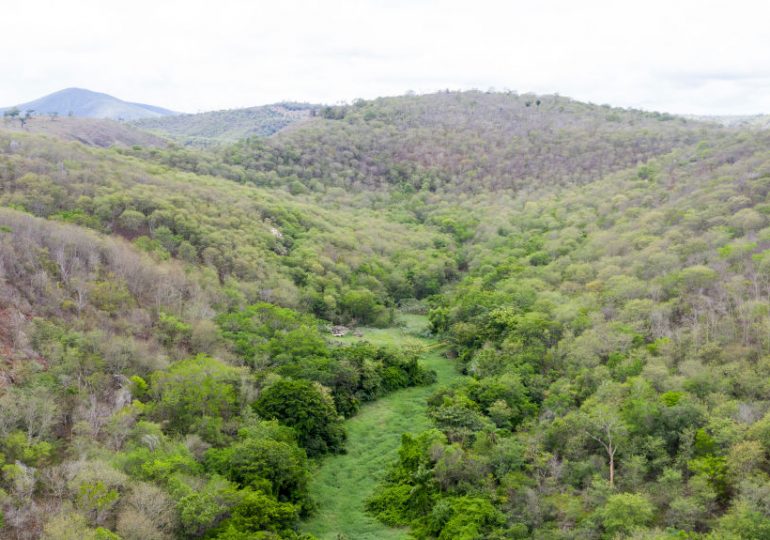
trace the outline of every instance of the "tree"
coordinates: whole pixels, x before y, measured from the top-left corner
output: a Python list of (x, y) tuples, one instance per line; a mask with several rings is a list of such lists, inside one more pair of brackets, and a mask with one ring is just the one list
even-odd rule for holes
[(351, 290), (344, 294), (340, 302), (340, 306), (348, 318), (357, 320), (359, 322), (364, 324), (373, 322), (378, 312), (378, 305), (376, 297), (371, 291), (364, 289)]
[(738, 500), (735, 505), (719, 520), (718, 532), (725, 532), (735, 534), (738, 538), (755, 539), (770, 538), (770, 516), (766, 510), (764, 512), (747, 501), (743, 500)]
[(20, 122), (22, 128), (25, 126), (28, 121), (32, 118), (34, 111), (35, 110), (27, 110), (23, 116), (19, 115), (18, 118)]
[(279, 500), (302, 504), (309, 504), (307, 493), (308, 476), (306, 455), (304, 450), (298, 447), (294, 441), (275, 440), (264, 436), (248, 436), (243, 440), (228, 448), (221, 450), (214, 450), (207, 454), (207, 460), (214, 462), (220, 460), (224, 462), (220, 472), (224, 473), (228, 478), (241, 486), (264, 491)]
[(291, 530), (297, 519), (297, 510), (292, 504), (279, 502), (260, 491), (244, 490), (241, 495), (241, 500), (233, 509), (231, 518), (229, 522), (236, 530), (254, 533), (262, 531), (287, 532)]
[(62, 512), (50, 518), (45, 525), (42, 536), (42, 540), (121, 540), (117, 535), (106, 529), (101, 527), (94, 529), (89, 528), (86, 520), (81, 514)]
[(249, 306), (242, 310), (221, 315), (216, 319), (224, 337), (231, 342), (236, 353), (247, 363), (255, 368), (264, 368), (275, 362), (284, 363), (307, 356), (326, 356), (329, 352), (318, 328), (319, 322), (314, 317), (267, 303), (260, 303)]
[(224, 519), (241, 499), (240, 494), (234, 485), (220, 477), (215, 475), (204, 484), (197, 479), (188, 479), (180, 477), (171, 478), (170, 491), (176, 501), (182, 528), (187, 535), (195, 537), (202, 536), (205, 532), (214, 527)]
[(20, 115), (20, 111), (17, 107), (13, 107), (13, 108), (6, 110), (3, 114), (4, 118), (11, 119), (18, 118)]
[(328, 452), (338, 452), (342, 450), (345, 437), (345, 433), (331, 397), (316, 384), (309, 381), (282, 379), (264, 389), (253, 406), (257, 413), (267, 419), (276, 419), (283, 424), (291, 427), (296, 431), (299, 443), (305, 448), (311, 457)]
[(131, 491), (122, 502), (122, 510), (117, 518), (116, 530), (124, 540), (167, 540), (174, 531), (177, 524), (176, 508), (173, 501), (166, 492), (152, 484), (140, 482), (133, 485)]
[(606, 453), (608, 458), (609, 472), (609, 483), (610, 487), (614, 487), (615, 472), (615, 457), (619, 446), (623, 443), (628, 432), (627, 427), (618, 413), (617, 408), (607, 404), (599, 404), (589, 411), (586, 416), (587, 424), (586, 433), (590, 438), (599, 443)]
[(100, 480), (95, 482), (84, 482), (80, 484), (79, 489), (76, 495), (76, 505), (82, 511), (92, 520), (101, 525), (114, 506), (119, 498), (118, 490), (112, 489)]
[(145, 223), (146, 219), (144, 214), (134, 209), (126, 209), (118, 218), (118, 225), (129, 233), (132, 234), (136, 234), (141, 230)]
[(436, 504), (428, 518), (424, 527), (432, 537), (436, 537), (440, 540), (473, 540), (487, 537), (490, 531), (505, 524), (505, 517), (488, 499), (477, 497), (464, 496), (445, 499)]
[(655, 508), (645, 495), (634, 493), (621, 493), (610, 496), (604, 506), (597, 511), (600, 520), (608, 538), (615, 538), (619, 535), (625, 535), (637, 528), (645, 527), (651, 523), (655, 515)]
[(241, 380), (241, 369), (230, 366), (219, 360), (203, 355), (199, 355), (193, 358), (177, 362), (167, 370), (153, 373), (150, 380), (150, 392), (155, 400), (152, 409), (154, 416), (167, 422), (170, 429), (184, 434), (196, 423), (207, 417), (228, 419), (237, 413), (239, 408), (239, 388)]

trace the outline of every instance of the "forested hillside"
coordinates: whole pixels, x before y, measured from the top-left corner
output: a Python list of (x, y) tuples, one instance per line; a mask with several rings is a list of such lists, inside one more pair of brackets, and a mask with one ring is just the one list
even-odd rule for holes
[(491, 191), (530, 190), (550, 186), (581, 184), (684, 145), (691, 144), (719, 131), (715, 125), (704, 124), (665, 114), (619, 109), (582, 103), (560, 97), (473, 92), (449, 92), (437, 94), (359, 101), (353, 105), (321, 108), (317, 117), (267, 139), (254, 137), (207, 154), (178, 149), (141, 155), (183, 169), (209, 173), (262, 186), (287, 186), (296, 191), (323, 192), (332, 189), (368, 193), (394, 189), (410, 194), (417, 192), (462, 195)]
[(423, 96), (410, 96), (358, 102), (352, 106), (321, 109), (319, 120), (279, 135), (273, 142), (254, 139), (235, 146), (223, 154), (226, 163), (242, 165), (248, 170), (276, 172), (283, 176), (295, 176), (311, 188), (317, 181), (329, 186), (367, 190), (396, 186), (409, 190), (422, 190), (456, 193), (476, 193), (487, 190), (529, 189), (540, 184), (561, 185), (584, 183), (687, 143), (697, 142), (707, 128), (669, 115), (647, 113), (586, 104), (559, 97), (468, 92), (447, 92)]
[(432, 337), (465, 376), (435, 391), (425, 405), (433, 428), (404, 436), (391, 466), (364, 504), (372, 516), (422, 539), (533, 538), (770, 539), (770, 173), (770, 133), (722, 127), (668, 115), (586, 104), (555, 96), (447, 92), (326, 107), (274, 135), (201, 148), (139, 140), (109, 147), (62, 133), (55, 121), (0, 131), (0, 537), (12, 539), (209, 539), (307, 538), (299, 524), (323, 509), (308, 488), (312, 473), (327, 455), (346, 451), (346, 422), (362, 405), (406, 386), (433, 392), (434, 375), (414, 347), (330, 339), (330, 325), (393, 327), (399, 311), (428, 314)]
[(493, 204), (496, 216), (473, 246), (468, 275), (436, 302), (430, 315), (434, 331), (446, 337), (472, 380), (437, 393), (429, 402), (437, 430), (404, 439), (399, 459), (380, 494), (370, 500), (369, 508), (389, 524), (410, 524), (419, 538), (597, 538), (694, 538), (713, 529), (708, 538), (766, 538), (770, 532), (767, 492), (769, 403), (767, 250), (770, 177), (770, 139), (766, 133), (732, 136), (716, 145), (705, 141), (588, 185), (536, 201), (514, 198)]
[(186, 114), (137, 120), (133, 124), (138, 127), (159, 133), (172, 138), (184, 145), (199, 146), (205, 147), (225, 143), (231, 143), (250, 137), (262, 137), (269, 136), (295, 123), (311, 117), (317, 112), (317, 106), (308, 104), (287, 102), (264, 106), (193, 114)]
[(37, 115), (29, 118), (24, 117), (16, 118), (7, 117), (3, 119), (2, 129), (19, 133), (34, 133), (54, 136), (58, 138), (82, 143), (86, 145), (102, 147), (123, 146), (135, 146), (151, 148), (167, 147), (167, 140), (147, 132), (113, 120), (105, 119), (50, 116)]

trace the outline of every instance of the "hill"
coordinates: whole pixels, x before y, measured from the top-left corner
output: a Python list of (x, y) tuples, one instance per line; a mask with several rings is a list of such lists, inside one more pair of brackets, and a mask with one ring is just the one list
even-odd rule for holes
[(354, 194), (396, 190), (443, 194), (478, 193), (490, 190), (530, 190), (553, 186), (581, 184), (681, 146), (696, 142), (710, 132), (719, 132), (719, 127), (668, 115), (587, 104), (560, 97), (474, 92), (444, 92), (430, 95), (383, 98), (347, 106), (322, 108), (316, 117), (293, 126), (268, 139), (258, 138), (243, 141), (203, 154), (179, 150), (165, 158), (171, 163), (261, 185), (286, 185), (317, 192), (335, 187)]
[(0, 125), (4, 129), (10, 132), (45, 134), (64, 140), (76, 141), (91, 146), (105, 147), (116, 146), (130, 146), (139, 145), (146, 148), (162, 147), (167, 145), (167, 140), (122, 122), (106, 119), (67, 117), (36, 116), (26, 120), (23, 127), (18, 121), (6, 118)]
[(730, 127), (742, 127), (762, 129), (770, 129), (770, 115), (764, 114), (758, 114), (754, 115), (738, 115), (688, 116), (688, 117), (698, 121), (713, 122)]
[[(32, 538), (275, 538), (305, 540), (300, 523), (318, 510), (311, 493), (346, 493), (353, 523), (345, 531), (335, 530), (337, 516), (307, 525), (326, 538), (367, 536), (364, 510), (390, 527), (407, 527), (414, 538), (765, 539), (770, 531), (770, 142), (768, 132), (542, 96), (467, 92), (386, 98), (329, 108), (274, 135), (206, 148), (132, 145), (103, 148), (25, 129), (0, 129), (0, 534), (12, 540)], [(395, 328), (398, 311), (428, 315), (435, 367), (443, 348), (462, 371), (449, 386), (435, 388), (421, 350)], [(347, 422), (364, 404), (411, 385), (422, 387), (408, 395), (431, 394), (421, 406), (384, 399), (358, 422)], [(378, 490), (359, 481), (367, 455), (376, 455)], [(346, 338), (331, 340), (329, 325), (380, 327)], [(349, 459), (330, 459), (318, 485), (309, 483), (319, 461), (347, 447)], [(396, 424), (422, 430), (397, 437)], [(376, 423), (399, 414), (386, 430)]]
[[(89, 118), (105, 118), (115, 120), (135, 120), (140, 118), (168, 116), (178, 114), (163, 108), (144, 104), (127, 102), (106, 94), (79, 88), (67, 88), (29, 102), (15, 105), (15, 108), (22, 112), (31, 111), (39, 115), (46, 115), (71, 116)], [(14, 108), (14, 107), (5, 107), (1, 112)]]
[(272, 135), (288, 126), (311, 117), (319, 107), (309, 104), (289, 102), (257, 107), (160, 117), (139, 120), (134, 122), (135, 126), (172, 138), (184, 145), (207, 146), (223, 143), (232, 143), (238, 140), (254, 137), (264, 137)]
[[(474, 381), (439, 392), (428, 402), (438, 431), (404, 440), (389, 477), (368, 505), (387, 525), (411, 525), (418, 538), (452, 537), (465, 523), (481, 537), (606, 538), (762, 538), (770, 522), (766, 505), (770, 415), (766, 399), (768, 375), (768, 294), (770, 143), (767, 133), (752, 132), (703, 141), (583, 186), (560, 190), (542, 197), (483, 195), (464, 204), (461, 211), (480, 220), (468, 257), (469, 272), (461, 282), (446, 290), (429, 316), (438, 335), (446, 338)], [(414, 493), (424, 488), (435, 503), (423, 506), (419, 497), (393, 505), (399, 493)], [(447, 514), (442, 526), (423, 528), (438, 509)], [(751, 447), (757, 460), (743, 461)]]

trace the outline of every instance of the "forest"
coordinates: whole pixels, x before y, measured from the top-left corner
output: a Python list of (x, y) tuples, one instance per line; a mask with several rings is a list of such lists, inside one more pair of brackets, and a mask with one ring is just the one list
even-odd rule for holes
[[(693, 118), (585, 103), (554, 95), (446, 91), (318, 107), (302, 104), (170, 117), (127, 125), (106, 121), (34, 117), (23, 127), (0, 122), (0, 538), (11, 540), (220, 540), (413, 538), (423, 540), (525, 539), (746, 540), (770, 538), (770, 131), (748, 124), (723, 126)], [(356, 482), (334, 472), (340, 462), (353, 469), (369, 458), (383, 459)], [(329, 521), (329, 507), (344, 502), (352, 513), (344, 527)], [(367, 432), (389, 434), (384, 447), (360, 448)], [(357, 500), (340, 501), (347, 486)]]

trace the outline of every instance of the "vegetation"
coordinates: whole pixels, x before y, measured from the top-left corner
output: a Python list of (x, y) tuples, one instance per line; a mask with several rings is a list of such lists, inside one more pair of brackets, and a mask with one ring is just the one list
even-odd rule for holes
[[(530, 538), (621, 538), (756, 539), (770, 535), (770, 340), (770, 222), (770, 134), (759, 129), (726, 128), (663, 115), (584, 104), (553, 96), (447, 92), (319, 109), (317, 116), (278, 134), (205, 149), (138, 146), (106, 149), (29, 132), (37, 117), (22, 130), (0, 129), (0, 530), (2, 538), (193, 539), (401, 537), (407, 533), (423, 539)], [(432, 338), (398, 326), (428, 320)], [(352, 326), (346, 337), (331, 338), (330, 325)]]
[[(758, 494), (767, 488), (767, 447), (759, 434), (766, 419), (766, 307), (768, 300), (762, 276), (768, 176), (768, 135), (736, 135), (717, 143), (703, 142), (585, 186), (535, 201), (512, 200), (501, 203), (496, 223), (489, 223), (470, 251), (468, 276), (436, 301), (430, 315), (434, 332), (445, 337), (473, 380), (437, 392), (429, 401), (436, 430), (405, 438), (397, 461), (378, 495), (368, 502), (372, 511), (388, 524), (411, 524), (417, 538), (532, 537), (542, 538), (647, 537), (762, 538), (770, 517)], [(464, 519), (470, 511), (478, 514), (470, 528), (458, 528), (453, 516)]]
[[(21, 115), (18, 110), (11, 110), (3, 113), (3, 122), (0, 126), (5, 130), (20, 133), (27, 133), (51, 135), (61, 139), (79, 142), (88, 145), (106, 148), (114, 146), (129, 147), (135, 146), (161, 148), (168, 145), (168, 141), (160, 137), (114, 120), (76, 117), (60, 117), (56, 114), (31, 116)], [(24, 120), (23, 126), (19, 119)]]
[[(371, 193), (395, 188), (400, 195), (399, 208), (410, 210), (431, 194), (450, 195), (506, 190), (533, 190), (546, 185), (568, 185), (593, 181), (611, 172), (629, 167), (679, 146), (688, 145), (720, 132), (714, 125), (692, 122), (673, 116), (584, 104), (560, 97), (470, 92), (447, 92), (423, 96), (409, 96), (362, 101), (349, 106), (321, 108), (317, 118), (268, 139), (252, 137), (205, 155), (176, 147), (164, 152), (135, 151), (136, 155), (192, 170), (209, 170), (227, 178), (263, 186), (287, 186), (297, 191), (338, 194), (336, 188)], [(403, 195), (411, 195), (421, 193), (404, 204)], [(432, 210), (421, 207), (421, 214)]]
[[(113, 530), (123, 538), (214, 537), (231, 538), (266, 530), (285, 538), (295, 538), (298, 518), (309, 514), (314, 506), (307, 493), (308, 457), (343, 449), (345, 431), (338, 418), (355, 412), (358, 403), (402, 387), (429, 383), (433, 376), (419, 365), (414, 352), (373, 345), (332, 346), (322, 336), (316, 318), (263, 302), (240, 310), (228, 299), (227, 287), (207, 276), (207, 271), (145, 254), (124, 239), (107, 237), (80, 227), (42, 220), (14, 210), (0, 210), (2, 233), (4, 382), (0, 417), (3, 482), (2, 496), (4, 531), (11, 539), (28, 535), (59, 538), (68, 530), (78, 537), (110, 538)], [(316, 421), (296, 422), (297, 417), (275, 414), (270, 399), (282, 388), (300, 389), (294, 395)], [(269, 327), (274, 364), (257, 361), (242, 344), (261, 340)], [(56, 505), (51, 522), (41, 519), (39, 504)], [(200, 317), (222, 308), (216, 321)], [(337, 411), (336, 398), (347, 407)]]
[(269, 136), (295, 123), (308, 118), (316, 113), (317, 106), (308, 104), (287, 102), (266, 106), (192, 114), (184, 114), (164, 117), (146, 118), (134, 121), (133, 125), (173, 139), (184, 145), (204, 147), (233, 142), (250, 137), (264, 137)]
[(401, 223), (362, 209), (325, 209), (281, 191), (261, 191), (212, 178), (183, 173), (120, 156), (116, 151), (107, 152), (53, 140), (10, 134), (0, 134), (0, 147), (10, 149), (0, 157), (0, 203), (45, 218), (83, 226), (131, 240), (135, 246), (160, 261), (173, 258), (212, 275), (206, 279), (220, 281), (233, 302), (244, 305), (262, 300), (311, 312), (329, 321), (389, 324), (392, 309), (400, 300), (436, 294), (441, 286), (457, 275), (455, 244), (448, 235), (421, 224)]
[(339, 339), (344, 342), (364, 340), (376, 345), (388, 345), (395, 342), (418, 348), (423, 352), (423, 362), (437, 373), (437, 382), (429, 386), (418, 386), (396, 391), (363, 406), (360, 412), (345, 423), (348, 436), (345, 453), (331, 456), (323, 461), (313, 475), (309, 490), (314, 500), (318, 501), (318, 509), (302, 527), (303, 532), (311, 533), (320, 539), (335, 539), (339, 536), (364, 540), (392, 538), (402, 539), (408, 537), (405, 529), (386, 526), (367, 513), (364, 502), (375, 490), (389, 464), (396, 456), (402, 433), (417, 429), (426, 429), (431, 426), (427, 411), (427, 399), (439, 384), (448, 384), (461, 376), (452, 362), (448, 362), (434, 340), (424, 335), (427, 322), (423, 315), (403, 315), (398, 319), (403, 326), (385, 329), (362, 329), (362, 337), (349, 336)]

